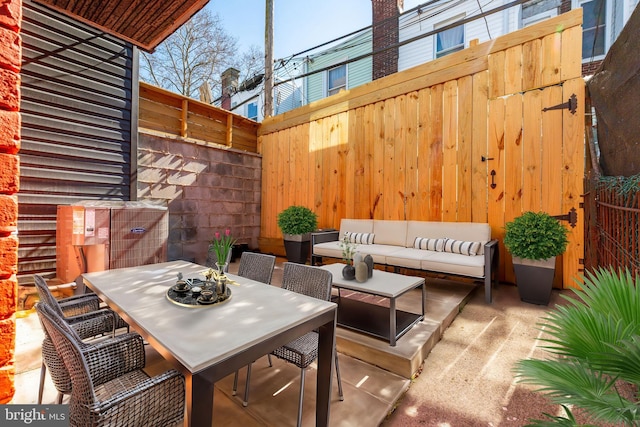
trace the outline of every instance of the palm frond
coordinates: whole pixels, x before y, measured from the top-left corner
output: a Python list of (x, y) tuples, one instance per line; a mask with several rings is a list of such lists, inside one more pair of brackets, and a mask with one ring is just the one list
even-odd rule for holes
[[(602, 269), (583, 277), (584, 283), (571, 295), (563, 295), (567, 304), (557, 306), (545, 316), (540, 327), (545, 333), (541, 347), (554, 357), (543, 360), (532, 359), (519, 361), (514, 369), (519, 382), (535, 385), (555, 403), (579, 407), (598, 421), (626, 425), (640, 425), (640, 408), (636, 401), (632, 401), (619, 392), (617, 385), (624, 383), (640, 386), (640, 302), (639, 277), (633, 278), (629, 272), (617, 272)], [(536, 420), (534, 425), (574, 425), (569, 411), (567, 417), (555, 417), (547, 415), (548, 420)]]

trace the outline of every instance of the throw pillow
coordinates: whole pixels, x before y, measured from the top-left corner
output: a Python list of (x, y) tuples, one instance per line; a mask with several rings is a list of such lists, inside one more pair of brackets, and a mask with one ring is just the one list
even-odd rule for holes
[(348, 240), (349, 242), (359, 244), (364, 244), (368, 245), (374, 243), (375, 233), (356, 233), (347, 231), (343, 234)]
[(481, 242), (475, 242), (463, 241), (451, 239), (446, 239), (443, 251), (445, 252), (456, 253), (471, 256), (477, 255), (481, 248)]
[(416, 237), (414, 243), (414, 248), (418, 249), (435, 251), (442, 252), (444, 247), (445, 241), (446, 239), (439, 238), (439, 239), (430, 238)]

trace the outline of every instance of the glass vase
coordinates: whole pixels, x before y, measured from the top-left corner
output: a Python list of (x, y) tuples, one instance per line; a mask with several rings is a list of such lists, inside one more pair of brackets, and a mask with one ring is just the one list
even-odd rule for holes
[(219, 275), (225, 275), (225, 273), (228, 269), (228, 263), (224, 262), (223, 263), (217, 262), (216, 261), (216, 266)]
[(226, 285), (227, 278), (226, 280), (225, 272), (228, 268), (228, 263), (222, 263), (216, 262), (216, 266), (218, 270), (218, 276), (216, 282), (215, 292), (216, 292), (218, 296), (224, 297), (226, 294)]

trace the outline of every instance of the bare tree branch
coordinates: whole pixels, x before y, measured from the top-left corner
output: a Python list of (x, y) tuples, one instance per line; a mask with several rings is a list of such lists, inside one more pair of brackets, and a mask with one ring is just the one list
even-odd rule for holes
[(221, 93), (220, 74), (229, 67), (233, 66), (241, 71), (241, 80), (259, 74), (263, 55), (258, 47), (252, 46), (247, 53), (237, 55), (237, 40), (225, 31), (219, 16), (204, 8), (157, 47), (153, 54), (142, 53), (140, 67), (141, 80), (190, 97), (199, 98), (199, 87), (207, 81), (214, 93)]

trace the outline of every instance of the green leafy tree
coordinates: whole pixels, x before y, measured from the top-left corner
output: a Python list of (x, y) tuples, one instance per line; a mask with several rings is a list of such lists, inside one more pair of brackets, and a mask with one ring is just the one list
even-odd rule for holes
[[(558, 306), (545, 317), (544, 329), (551, 337), (545, 339), (544, 349), (553, 356), (545, 360), (529, 359), (519, 361), (515, 369), (520, 382), (532, 384), (542, 387), (538, 390), (565, 408), (566, 417), (548, 416), (546, 420), (534, 420), (531, 425), (543, 426), (548, 425), (578, 426), (570, 407), (578, 408), (596, 422), (632, 426), (640, 426), (640, 409), (637, 392), (640, 385), (640, 282), (638, 275), (634, 279), (628, 271), (617, 275), (614, 271), (601, 269), (586, 276), (580, 290), (575, 290), (576, 296), (562, 296), (568, 300), (568, 305)], [(621, 390), (635, 390), (635, 397)]]

